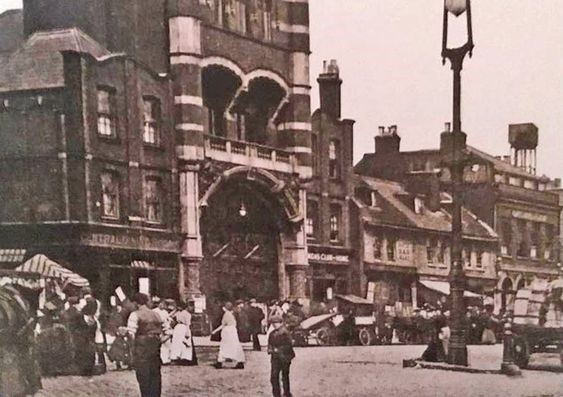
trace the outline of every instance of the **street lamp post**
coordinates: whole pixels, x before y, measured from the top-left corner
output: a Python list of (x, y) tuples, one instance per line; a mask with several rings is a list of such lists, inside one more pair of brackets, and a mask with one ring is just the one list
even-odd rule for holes
[[(442, 55), (444, 65), (446, 58), (450, 60), (453, 76), (453, 132), (447, 131), (441, 134), (441, 142), (440, 147), (446, 164), (449, 168), (451, 175), (453, 203), (452, 216), (451, 251), (451, 269), (450, 273), (451, 293), (451, 336), (447, 362), (453, 364), (467, 366), (468, 362), (464, 322), (466, 309), (463, 297), (465, 286), (465, 277), (462, 265), (462, 204), (461, 189), (464, 167), (467, 161), (465, 154), (466, 140), (466, 135), (461, 129), (461, 73), (463, 61), (468, 53), (470, 57), (474, 46), (472, 36), (471, 13), (470, 0), (444, 0)], [(465, 13), (467, 21), (467, 40), (465, 44), (456, 48), (448, 48), (448, 26), (449, 12), (457, 18)]]

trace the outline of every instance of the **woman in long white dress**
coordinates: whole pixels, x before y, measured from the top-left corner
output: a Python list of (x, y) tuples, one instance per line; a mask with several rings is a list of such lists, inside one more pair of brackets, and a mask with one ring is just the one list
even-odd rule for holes
[(172, 338), (171, 348), (170, 352), (171, 360), (183, 365), (196, 365), (194, 349), (191, 331), (191, 315), (187, 308), (187, 305), (182, 304), (179, 311), (175, 315), (176, 324), (173, 331)]
[(223, 307), (224, 312), (220, 326), (213, 331), (213, 333), (221, 331), (221, 339), (216, 368), (222, 368), (224, 363), (231, 362), (235, 364), (235, 368), (240, 369), (244, 368), (245, 357), (243, 349), (238, 337), (235, 317), (232, 311), (234, 306), (228, 301)]

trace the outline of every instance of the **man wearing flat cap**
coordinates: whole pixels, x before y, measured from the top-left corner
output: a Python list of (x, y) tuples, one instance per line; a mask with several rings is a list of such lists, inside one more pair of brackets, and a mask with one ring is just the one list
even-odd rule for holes
[(268, 352), (271, 356), (271, 380), (273, 395), (275, 397), (282, 397), (280, 385), (280, 372), (282, 378), (284, 397), (291, 397), (289, 375), (291, 362), (295, 356), (292, 344), (292, 338), (290, 333), (283, 323), (283, 317), (274, 314), (270, 319), (273, 329), (270, 333), (268, 339)]

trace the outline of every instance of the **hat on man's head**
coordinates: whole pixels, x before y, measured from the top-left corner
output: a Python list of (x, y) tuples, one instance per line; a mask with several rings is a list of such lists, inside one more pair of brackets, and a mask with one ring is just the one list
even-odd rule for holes
[(251, 298), (250, 301), (250, 303), (257, 303), (257, 300), (255, 298)]
[(279, 323), (283, 323), (283, 319), (282, 316), (278, 315), (273, 315), (269, 318), (269, 322), (270, 324)]
[(235, 305), (243, 304), (244, 302), (244, 300), (240, 299), (238, 299), (235, 301)]
[(67, 298), (67, 302), (72, 305), (77, 304), (78, 304), (80, 300), (79, 297), (75, 296), (70, 296)]
[(161, 301), (160, 297), (156, 296), (153, 296), (152, 298), (152, 302), (155, 303), (160, 303)]

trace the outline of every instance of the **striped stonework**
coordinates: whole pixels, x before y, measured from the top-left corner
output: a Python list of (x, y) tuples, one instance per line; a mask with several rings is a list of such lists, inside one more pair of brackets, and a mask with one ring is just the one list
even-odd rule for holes
[(176, 140), (177, 155), (180, 160), (195, 161), (203, 159), (203, 150), (204, 116), (201, 81), (201, 21), (191, 16), (176, 16), (169, 19), (170, 45), (170, 61), (174, 84), (173, 88), (174, 96)]

